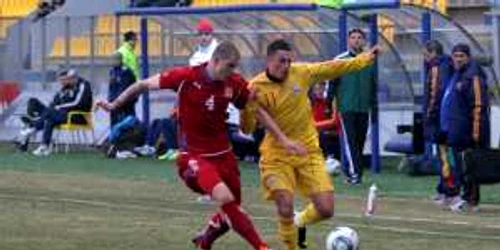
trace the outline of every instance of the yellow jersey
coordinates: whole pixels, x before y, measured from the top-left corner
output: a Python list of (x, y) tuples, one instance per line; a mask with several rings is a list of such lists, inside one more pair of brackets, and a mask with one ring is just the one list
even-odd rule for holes
[[(260, 73), (249, 82), (255, 88), (257, 92), (256, 100), (258, 105), (266, 110), (286, 136), (292, 140), (302, 143), (307, 148), (310, 153), (320, 151), (318, 135), (314, 124), (312, 110), (309, 100), (308, 93), (310, 86), (316, 83), (340, 77), (342, 75), (349, 72), (359, 70), (372, 64), (372, 56), (367, 53), (362, 53), (356, 57), (349, 59), (338, 59), (315, 63), (293, 63), (290, 68), (288, 76), (286, 80), (280, 83), (271, 81), (267, 76), (265, 72)], [(288, 154), (272, 134), (267, 133), (261, 145), (260, 149), (264, 155), (275, 154)], [(253, 127), (254, 121), (245, 116), (242, 120), (242, 127), (246, 128)]]

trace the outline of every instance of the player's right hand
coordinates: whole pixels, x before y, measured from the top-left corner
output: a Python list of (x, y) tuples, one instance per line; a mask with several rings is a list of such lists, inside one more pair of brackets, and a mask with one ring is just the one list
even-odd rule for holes
[(115, 109), (114, 105), (111, 103), (105, 100), (98, 100), (96, 103), (96, 107), (99, 107), (103, 109), (108, 112), (109, 112)]
[(289, 139), (286, 139), (283, 143), (283, 145), (287, 151), (291, 154), (295, 155), (304, 156), (307, 154), (307, 148), (300, 143), (298, 142), (293, 141)]

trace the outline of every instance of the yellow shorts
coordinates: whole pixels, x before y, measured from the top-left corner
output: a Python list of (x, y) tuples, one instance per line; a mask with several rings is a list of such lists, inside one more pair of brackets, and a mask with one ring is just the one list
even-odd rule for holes
[(262, 186), (264, 190), (266, 199), (272, 199), (273, 192), (277, 190), (288, 190), (294, 195), (296, 188), (303, 197), (308, 197), (312, 194), (323, 192), (334, 191), (334, 187), (330, 177), (326, 170), (325, 161), (321, 153), (311, 153), (306, 156), (301, 157), (288, 155), (276, 154), (268, 156), (263, 155), (260, 162), (261, 180)]

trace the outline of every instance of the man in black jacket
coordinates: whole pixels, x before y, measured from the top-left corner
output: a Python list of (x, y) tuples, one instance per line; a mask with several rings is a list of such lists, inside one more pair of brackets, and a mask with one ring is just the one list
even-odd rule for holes
[[(27, 124), (27, 128), (22, 130), (20, 134), (20, 149), (26, 151), (28, 146), (29, 138), (37, 132), (43, 130), (43, 135), (42, 144), (32, 153), (38, 156), (45, 156), (51, 154), (51, 148), (50, 146), (54, 127), (67, 121), (69, 112), (72, 111), (78, 111), (89, 112), (92, 108), (92, 92), (90, 83), (76, 74), (75, 70), (64, 70), (58, 74), (58, 80), (61, 84), (61, 89), (55, 95), (51, 104), (47, 107), (39, 100), (35, 98), (31, 98), (28, 102), (28, 115), (22, 117), (23, 122)], [(86, 122), (84, 117), (75, 116), (71, 122), (74, 123), (84, 123)]]

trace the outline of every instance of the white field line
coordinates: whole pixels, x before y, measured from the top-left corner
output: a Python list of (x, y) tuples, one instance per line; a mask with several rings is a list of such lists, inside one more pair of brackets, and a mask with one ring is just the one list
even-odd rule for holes
[[(109, 202), (96, 201), (77, 199), (69, 199), (65, 198), (61, 199), (54, 199), (49, 197), (39, 196), (32, 200), (43, 202), (65, 202), (77, 204), (88, 205), (118, 209), (123, 208), (146, 211), (169, 212), (186, 215), (200, 215), (200, 211), (192, 211), (163, 207), (150, 207), (141, 205), (125, 204), (116, 204)], [(346, 223), (359, 228), (364, 228), (403, 233), (410, 233), (428, 235), (462, 238), (490, 240), (500, 240), (500, 236), (488, 236), (472, 234), (467, 234), (467, 235), (415, 229), (400, 227), (370, 225), (355, 223)], [(407, 222), (424, 222), (437, 223), (445, 225), (466, 225), (479, 226), (479, 228), (492, 229), (499, 229), (499, 225), (478, 225), (467, 222), (448, 221), (435, 221), (431, 219), (417, 218), (404, 218), (396, 216), (383, 216), (377, 215), (373, 217), (383, 220), (389, 220)], [(276, 217), (266, 216), (252, 216), (253, 219), (257, 220), (274, 221)], [(343, 214), (335, 216), (341, 218), (364, 218), (364, 215)], [(23, 200), (20, 196), (0, 194), (0, 199), (16, 199)], [(334, 225), (334, 220), (330, 220), (329, 224)], [(254, 204), (249, 207), (256, 207)]]
[[(411, 222), (428, 223), (446, 225), (469, 226), (473, 226), (482, 228), (487, 229), (500, 229), (500, 225), (482, 224), (478, 225), (477, 223), (473, 223), (465, 221), (453, 220), (445, 220), (441, 217), (434, 217), (430, 216), (426, 218), (394, 216), (386, 215), (375, 214), (368, 219), (373, 220), (385, 220), (392, 221)], [(335, 217), (344, 218), (355, 218), (357, 219), (368, 218), (360, 212), (360, 214), (342, 213), (335, 213)], [(263, 209), (270, 209), (270, 207), (258, 204), (253, 205), (249, 205), (249, 207), (253, 207)]]

